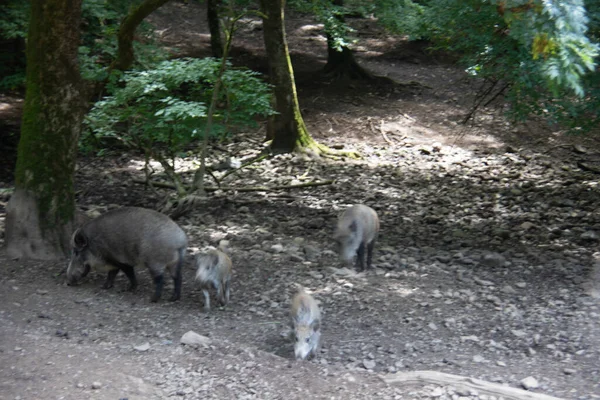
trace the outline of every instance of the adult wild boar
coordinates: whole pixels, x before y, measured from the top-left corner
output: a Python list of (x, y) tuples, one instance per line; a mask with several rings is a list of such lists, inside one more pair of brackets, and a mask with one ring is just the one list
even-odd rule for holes
[(89, 273), (91, 267), (108, 271), (107, 279), (103, 287), (107, 289), (113, 286), (115, 278), (119, 271), (123, 271), (130, 280), (130, 291), (138, 287), (134, 268), (142, 266), (147, 267), (154, 281), (155, 289), (150, 301), (155, 302), (160, 299), (164, 283), (164, 270), (168, 269), (174, 281), (174, 289), (171, 301), (177, 300), (181, 297), (182, 271), (187, 245), (187, 236), (179, 226), (167, 216), (153, 210), (135, 207), (125, 207), (110, 211), (87, 223), (75, 231), (72, 237), (72, 256), (67, 271), (68, 284), (73, 284)]

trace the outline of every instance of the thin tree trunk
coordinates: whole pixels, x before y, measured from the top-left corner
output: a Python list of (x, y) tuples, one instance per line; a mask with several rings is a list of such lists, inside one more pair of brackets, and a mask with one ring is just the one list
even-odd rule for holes
[(337, 78), (344, 78), (364, 80), (368, 80), (373, 79), (373, 75), (359, 65), (354, 56), (353, 51), (343, 45), (340, 52), (333, 45), (333, 39), (327, 34), (328, 54), (328, 58), (323, 70), (325, 74)]
[(117, 58), (112, 62), (111, 69), (124, 71), (132, 67), (135, 59), (133, 44), (133, 40), (136, 29), (146, 17), (170, 0), (146, 0), (137, 7), (131, 7), (129, 13), (121, 23), (119, 28), (118, 39), (118, 47)]
[(267, 18), (263, 18), (263, 27), (264, 39), (269, 65), (269, 72), (271, 83), (274, 87), (274, 109), (279, 113), (273, 117), (272, 121), (268, 126), (267, 137), (273, 137), (271, 148), (274, 152), (290, 152), (310, 147), (318, 151), (318, 145), (308, 133), (301, 114), (297, 95), (292, 66), (289, 54), (284, 26), (284, 0), (261, 0), (261, 9)]
[[(373, 79), (372, 75), (358, 64), (352, 51), (347, 47), (342, 45), (340, 50), (334, 45), (335, 41), (333, 37), (328, 32), (327, 37), (327, 44), (328, 58), (324, 70), (325, 74), (338, 78), (344, 78), (368, 80)], [(336, 6), (342, 7), (345, 1), (341, 0), (333, 0), (333, 4)], [(336, 13), (335, 18), (342, 24), (344, 23), (344, 19), (342, 15)]]
[(53, 259), (64, 257), (69, 251), (69, 242), (73, 227), (75, 208), (73, 181), (77, 150), (77, 143), (84, 111), (77, 55), (80, 36), (81, 0), (31, 0), (31, 16), (27, 41), (26, 93), (15, 174), (16, 187), (7, 207), (6, 228), (6, 245), (9, 256), (17, 258)]
[(222, 0), (207, 0), (207, 17), (211, 38), (210, 40), (212, 53), (214, 57), (219, 58), (223, 57), (223, 46), (222, 42), (220, 25), (219, 20), (219, 6)]

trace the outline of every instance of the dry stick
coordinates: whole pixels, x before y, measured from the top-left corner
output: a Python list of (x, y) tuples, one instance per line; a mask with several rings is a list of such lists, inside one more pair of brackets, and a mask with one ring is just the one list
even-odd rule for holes
[(380, 128), (379, 128), (382, 135), (384, 139), (388, 144), (393, 145), (393, 143), (387, 136), (384, 130), (384, 124), (382, 119), (380, 122)]
[(463, 376), (455, 375), (434, 371), (412, 371), (408, 372), (400, 372), (379, 377), (388, 384), (401, 385), (419, 384), (424, 385), (434, 384), (441, 385), (450, 385), (456, 388), (464, 388), (468, 390), (472, 390), (492, 396), (502, 397), (508, 400), (560, 400), (559, 398), (539, 393), (531, 392), (512, 387)]
[[(248, 192), (259, 191), (271, 191), (292, 189), (322, 186), (333, 184), (335, 180), (328, 180), (326, 181), (316, 181), (297, 184), (275, 186), (271, 187), (263, 186), (239, 187), (205, 187), (204, 190), (210, 192), (219, 190), (228, 191)], [(152, 185), (163, 188), (176, 189), (175, 185), (171, 183), (161, 182), (152, 182)], [(134, 179), (133, 182), (139, 184), (149, 184), (144, 180)]]

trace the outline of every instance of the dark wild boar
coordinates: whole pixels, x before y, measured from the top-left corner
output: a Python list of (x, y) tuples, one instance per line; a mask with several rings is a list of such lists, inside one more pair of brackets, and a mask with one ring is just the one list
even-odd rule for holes
[(164, 270), (168, 269), (174, 281), (174, 290), (171, 301), (179, 300), (181, 295), (182, 271), (187, 245), (187, 236), (177, 224), (165, 215), (153, 210), (133, 206), (112, 210), (85, 224), (74, 232), (72, 239), (72, 256), (67, 271), (68, 284), (73, 284), (89, 273), (91, 267), (107, 271), (107, 278), (103, 287), (107, 289), (112, 287), (119, 271), (123, 271), (130, 280), (129, 290), (135, 290), (137, 283), (134, 268), (143, 266), (147, 267), (154, 281), (155, 289), (150, 301), (155, 302), (160, 299), (164, 283)]
[(229, 302), (230, 294), (230, 283), (232, 271), (232, 262), (228, 255), (219, 250), (213, 249), (204, 254), (197, 255), (195, 261), (195, 265), (197, 269), (196, 276), (196, 280), (200, 283), (204, 296), (204, 308), (206, 311), (210, 310), (210, 302), (209, 289), (214, 288), (217, 293), (217, 297), (221, 305), (224, 306)]
[(318, 350), (321, 335), (320, 331), (321, 317), (319, 308), (315, 300), (312, 296), (301, 289), (292, 299), (291, 310), (292, 327), (294, 338), (294, 353), (296, 359), (305, 359), (310, 355), (316, 356)]
[(376, 212), (371, 208), (362, 204), (358, 204), (350, 207), (340, 215), (334, 237), (338, 245), (341, 258), (345, 265), (350, 265), (354, 256), (357, 256), (356, 267), (361, 271), (365, 269), (364, 259), (365, 255), (365, 247), (367, 251), (367, 258), (366, 267), (371, 269), (373, 251), (380, 227), (379, 220)]

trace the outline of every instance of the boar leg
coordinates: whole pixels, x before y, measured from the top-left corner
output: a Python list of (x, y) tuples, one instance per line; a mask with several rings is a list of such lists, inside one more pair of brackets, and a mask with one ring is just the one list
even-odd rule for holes
[(356, 267), (359, 271), (363, 271), (365, 268), (364, 264), (365, 250), (365, 246), (363, 242), (361, 242), (358, 248), (357, 253)]
[(210, 296), (208, 290), (209, 289), (202, 289), (204, 297), (204, 309), (205, 311), (209, 311), (210, 309)]
[(163, 273), (155, 274), (153, 272), (153, 279), (155, 287), (155, 292), (151, 298), (151, 302), (157, 302), (161, 297), (164, 284), (164, 275)]
[(229, 302), (230, 298), (230, 282), (228, 279), (225, 283), (225, 304), (227, 304)]
[(185, 249), (182, 249), (179, 251), (177, 263), (169, 269), (174, 283), (173, 294), (169, 301), (175, 301), (179, 300), (181, 296), (182, 278), (182, 268), (184, 260), (185, 254)]
[(110, 270), (109, 269), (106, 280), (103, 286), (103, 289), (109, 289), (113, 287), (115, 279), (119, 271), (118, 267)]
[(370, 242), (367, 247), (367, 267), (368, 269), (372, 268), (372, 258), (375, 242), (375, 240), (374, 240)]
[(134, 267), (127, 265), (123, 265), (122, 264), (121, 269), (125, 274), (128, 278), (130, 282), (128, 289), (130, 291), (135, 291), (137, 287), (137, 281), (134, 269)]

